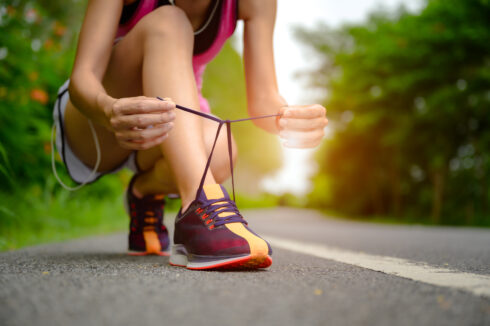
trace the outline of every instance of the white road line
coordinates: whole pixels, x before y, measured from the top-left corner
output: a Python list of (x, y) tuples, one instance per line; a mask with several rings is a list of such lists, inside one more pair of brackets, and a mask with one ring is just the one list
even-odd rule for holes
[(265, 235), (264, 238), (274, 247), (281, 248), (300, 253), (340, 262), (413, 280), (418, 281), (437, 286), (460, 289), (484, 297), (490, 297), (490, 277), (485, 275), (472, 274), (444, 268), (434, 267), (422, 262), (417, 262), (404, 259), (369, 254), (342, 249), (321, 245), (296, 241)]

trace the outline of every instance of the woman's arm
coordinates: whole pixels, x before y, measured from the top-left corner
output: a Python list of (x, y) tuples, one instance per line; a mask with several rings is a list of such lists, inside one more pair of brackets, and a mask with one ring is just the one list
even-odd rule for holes
[[(287, 106), (286, 101), (280, 96), (277, 85), (273, 54), (273, 34), (276, 11), (276, 5), (275, 1), (247, 0), (243, 0), (239, 2), (239, 13), (244, 22), (244, 64), (249, 115), (252, 116), (272, 114), (278, 113), (283, 106)], [(277, 133), (279, 132), (275, 119), (260, 119), (253, 120), (256, 125), (272, 133)]]
[(255, 124), (268, 132), (277, 133), (282, 137), (287, 139), (286, 146), (295, 147), (316, 147), (321, 141), (324, 134), (323, 128), (329, 123), (325, 117), (326, 109), (319, 105), (288, 106), (286, 102), (279, 94), (277, 85), (273, 54), (273, 35), (276, 12), (276, 1), (270, 0), (240, 0), (240, 18), (244, 20), (244, 62), (249, 113), (251, 116), (281, 113), (281, 118), (277, 120), (271, 119), (262, 119), (254, 120)]
[(155, 98), (139, 97), (116, 99), (108, 95), (101, 82), (106, 71), (111, 54), (114, 40), (123, 6), (123, 0), (89, 0), (87, 9), (80, 33), (74, 65), (71, 76), (69, 89), (71, 102), (88, 118), (114, 132), (117, 139), (122, 147), (135, 150), (144, 149), (162, 139), (168, 132), (171, 124), (166, 128), (155, 129), (152, 134), (154, 138), (142, 137), (147, 126), (158, 126), (174, 120), (174, 114), (169, 112), (176, 106), (170, 101), (160, 101)]
[(71, 101), (84, 115), (107, 128), (111, 127), (108, 120), (109, 113), (107, 111), (115, 100), (107, 94), (101, 82), (109, 61), (113, 43), (117, 28), (119, 17), (122, 11), (123, 0), (90, 0), (86, 12), (79, 36), (78, 46), (73, 69), (71, 74), (69, 91)]

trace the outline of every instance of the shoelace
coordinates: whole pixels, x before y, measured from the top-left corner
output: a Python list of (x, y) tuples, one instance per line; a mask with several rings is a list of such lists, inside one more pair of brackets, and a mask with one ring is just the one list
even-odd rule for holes
[(240, 222), (246, 224), (248, 224), (244, 219), (240, 213), (234, 201), (223, 198), (220, 199), (210, 200), (196, 210), (196, 212), (199, 214), (203, 213), (202, 218), (211, 229), (227, 223)]
[[(209, 169), (211, 161), (217, 141), (223, 125), (226, 124), (227, 130), (227, 141), (229, 158), (231, 175), (232, 179), (233, 203), (234, 206), (235, 198), (234, 172), (232, 158), (232, 152), (231, 129), (231, 123), (260, 119), (276, 117), (280, 117), (280, 114), (266, 115), (233, 120), (223, 120), (211, 115), (182, 106), (177, 104), (176, 108), (186, 112), (200, 116), (214, 121), (218, 123), (218, 127), (212, 148), (206, 164), (200, 184), (196, 194), (196, 200), (203, 190), (205, 178)], [(157, 99), (164, 101), (161, 97), (157, 97)]]

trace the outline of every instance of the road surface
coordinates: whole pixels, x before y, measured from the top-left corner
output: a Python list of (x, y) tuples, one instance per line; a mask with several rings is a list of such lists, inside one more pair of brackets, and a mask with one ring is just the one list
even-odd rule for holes
[(169, 266), (167, 257), (132, 257), (125, 254), (126, 234), (118, 234), (34, 247), (0, 254), (0, 325), (378, 325), (490, 325), (490, 230), (465, 228), (450, 228), (369, 224), (329, 219), (312, 210), (279, 208), (243, 212), (251, 227), (271, 241), (273, 249), (273, 264), (269, 269), (257, 271), (200, 272)]

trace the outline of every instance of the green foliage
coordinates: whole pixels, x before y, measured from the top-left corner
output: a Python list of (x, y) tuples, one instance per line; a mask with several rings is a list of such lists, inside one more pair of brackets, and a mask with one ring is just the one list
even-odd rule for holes
[[(75, 51), (75, 44), (86, 1), (71, 0), (67, 1), (20, 1), (10, 0), (0, 4), (0, 96), (0, 250), (11, 249), (47, 241), (61, 240), (90, 234), (121, 230), (128, 222), (121, 203), (122, 190), (129, 177), (127, 174), (105, 177), (102, 181), (74, 193), (61, 190), (52, 175), (50, 163), (50, 142), (52, 119), (52, 110), (56, 97), (57, 90), (70, 74)], [(64, 180), (69, 180), (62, 166), (58, 157), (57, 166)]]
[[(0, 189), (8, 190), (17, 185), (37, 183), (41, 185), (49, 172), (50, 131), (52, 110), (58, 88), (69, 75), (74, 55), (76, 26), (70, 21), (75, 17), (81, 22), (81, 3), (74, 1), (68, 6), (67, 1), (11, 1), (2, 1), (0, 8), (0, 25), (2, 29), (0, 36), (0, 179)], [(61, 6), (66, 9), (61, 11)]]
[(311, 31), (299, 30), (298, 35), (305, 43), (312, 47), (321, 60), (321, 66), (310, 74), (312, 85), (329, 91), (324, 103), (329, 111), (332, 134), (318, 155), (320, 170), (314, 181), (315, 188), (310, 198), (313, 205), (327, 209), (335, 209), (343, 213), (366, 215), (418, 216), (421, 221), (432, 214), (432, 223), (489, 225), (490, 213), (489, 201), (490, 155), (490, 68), (490, 4), (486, 1), (431, 0), (420, 14), (409, 14), (401, 8), (397, 13), (379, 12), (373, 13), (365, 24), (344, 26), (336, 31), (322, 25)]
[[(0, 192), (1, 200), (0, 205), (0, 251), (15, 249), (25, 246), (51, 241), (60, 241), (72, 238), (124, 230), (127, 228), (128, 219), (122, 204), (122, 180), (116, 176), (107, 176), (103, 182), (97, 183), (74, 193), (63, 191), (54, 191), (57, 186), (54, 178), (49, 177), (44, 186), (34, 185), (22, 192), (9, 193)], [(112, 194), (110, 199), (106, 196), (108, 192)]]

